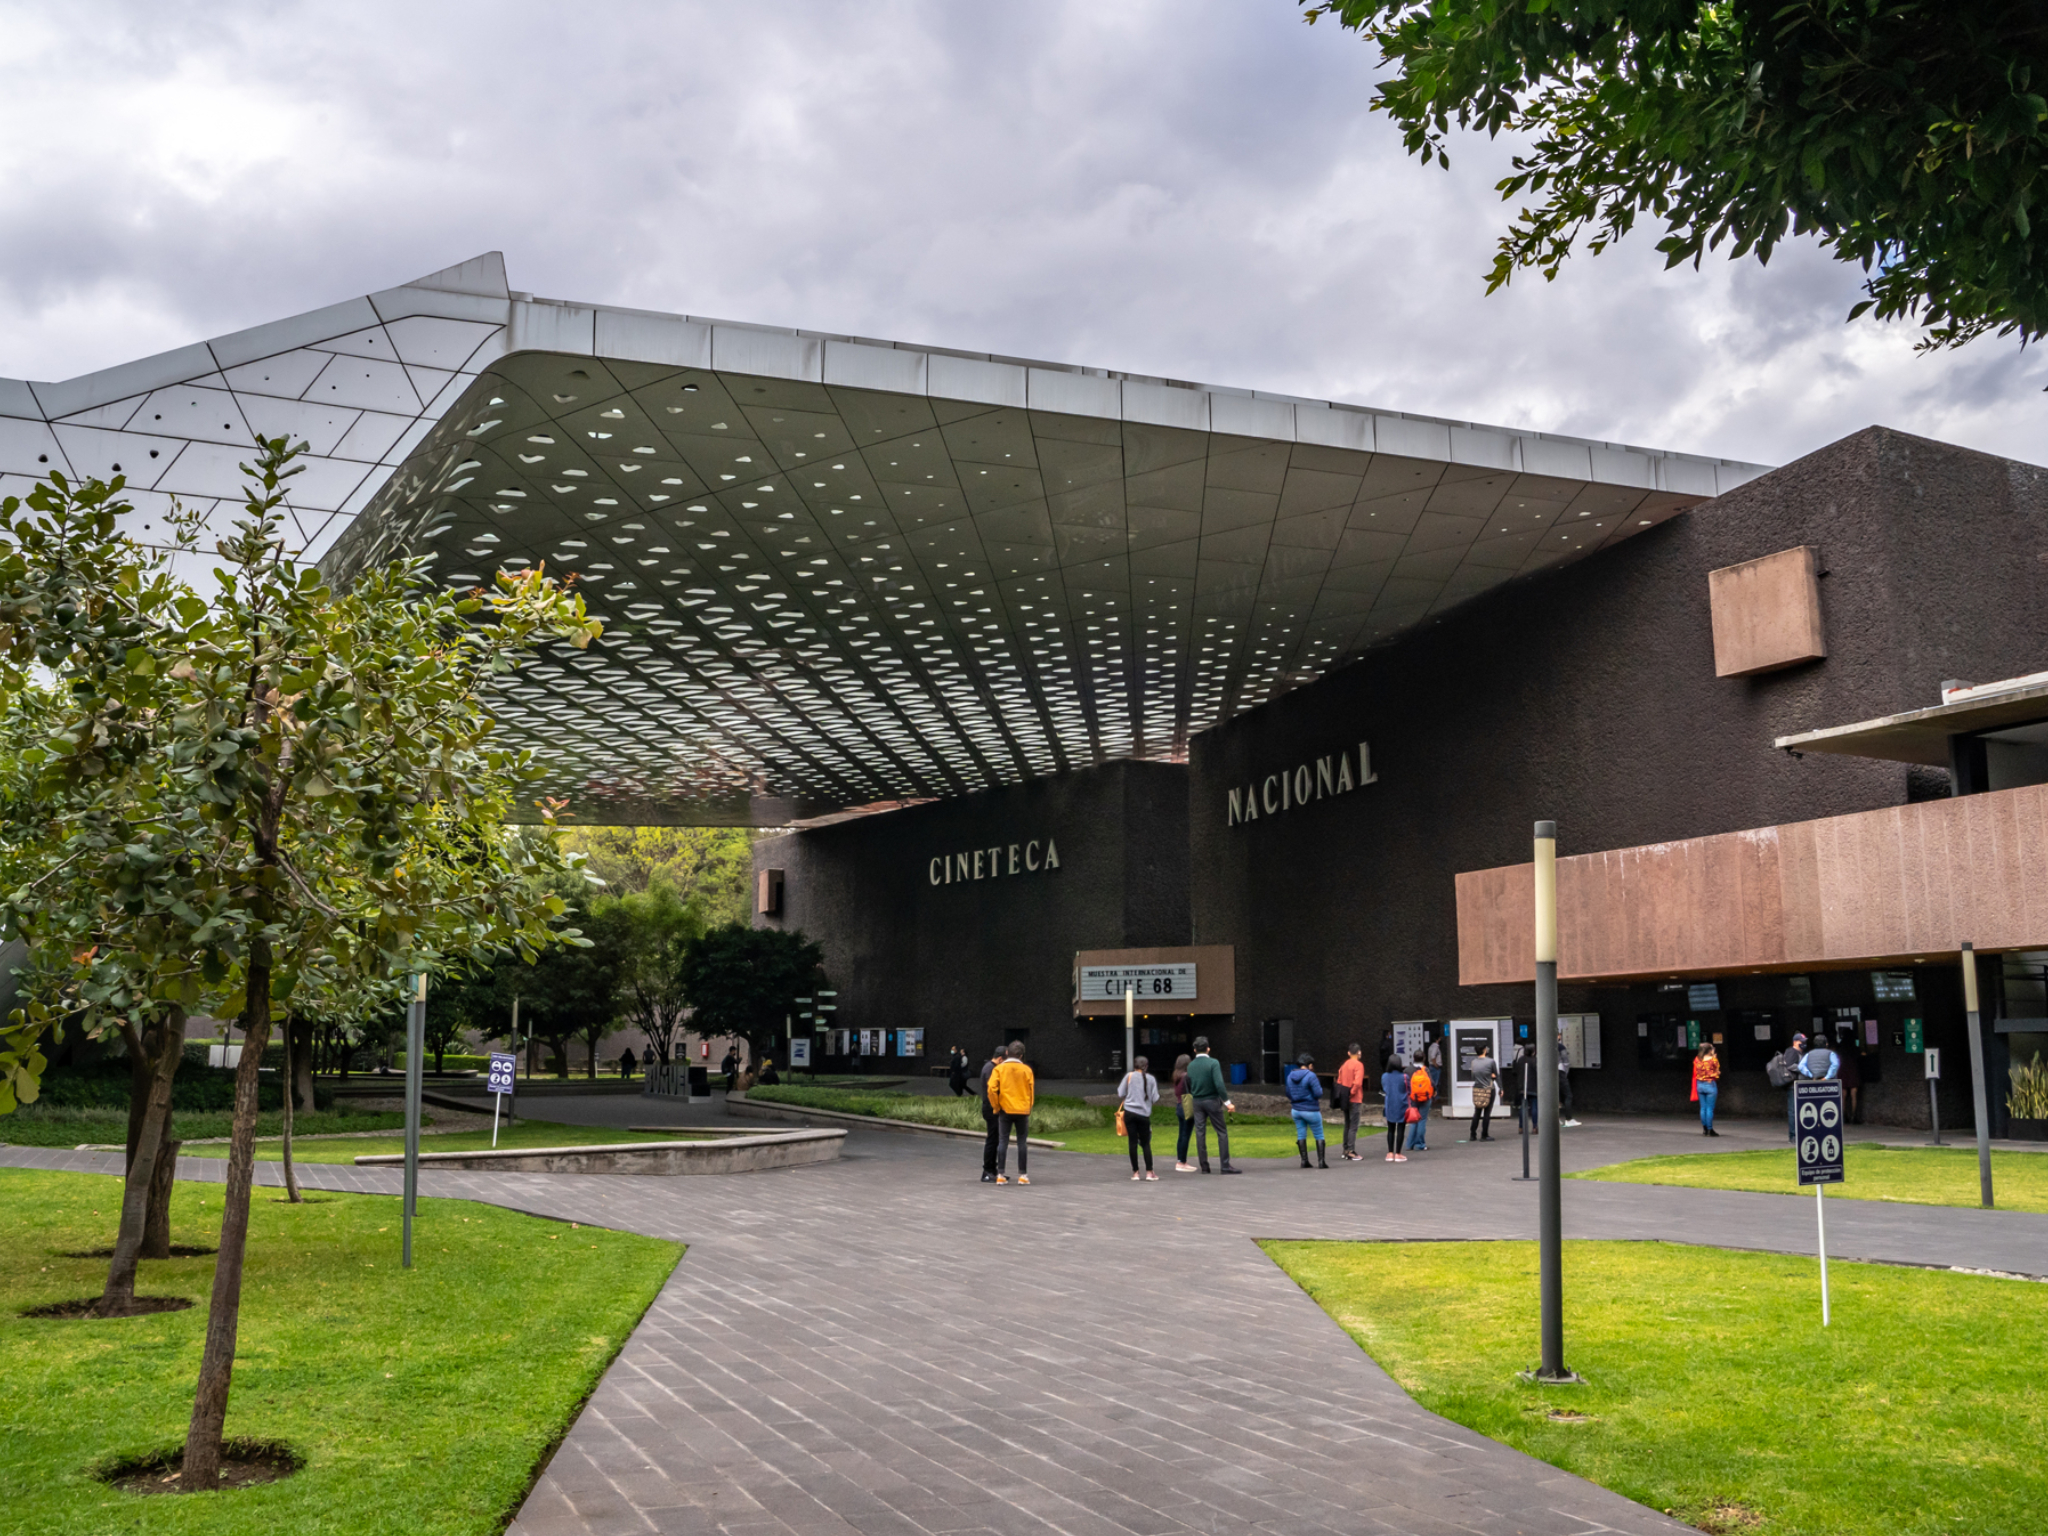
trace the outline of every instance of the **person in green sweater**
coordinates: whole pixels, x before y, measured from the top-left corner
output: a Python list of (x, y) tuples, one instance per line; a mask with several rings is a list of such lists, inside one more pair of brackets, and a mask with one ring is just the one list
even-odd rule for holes
[(1210, 1053), (1210, 1043), (1206, 1037), (1197, 1037), (1194, 1042), (1195, 1055), (1188, 1067), (1188, 1088), (1195, 1110), (1198, 1172), (1210, 1173), (1207, 1146), (1208, 1127), (1213, 1123), (1217, 1133), (1221, 1174), (1236, 1174), (1242, 1172), (1231, 1165), (1226, 1114), (1235, 1108), (1227, 1097), (1223, 1069)]

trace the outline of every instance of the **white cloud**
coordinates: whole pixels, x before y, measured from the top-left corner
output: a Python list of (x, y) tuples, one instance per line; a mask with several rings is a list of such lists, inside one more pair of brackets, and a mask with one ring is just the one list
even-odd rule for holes
[(1857, 274), (1804, 247), (1773, 260), (1663, 273), (1650, 230), (1548, 284), (1530, 274), (1488, 299), (1482, 281), (1506, 211), (1492, 195), (1506, 146), (1460, 144), (1450, 175), (1407, 160), (1389, 123), (1366, 112), (1373, 57), (1344, 33), (1303, 27), (1287, 0), (1043, 0), (1002, 8), (910, 0), (783, 5), (619, 4), (599, 10), (535, 5), (0, 5), (0, 217), (15, 235), (0, 252), (0, 373), (61, 378), (394, 283), (487, 248), (505, 249), (514, 285), (549, 294), (1072, 361), (1775, 463), (1873, 422), (2036, 459), (2048, 366), (2000, 341), (1937, 359), (1914, 356), (1910, 329), (1843, 324)]

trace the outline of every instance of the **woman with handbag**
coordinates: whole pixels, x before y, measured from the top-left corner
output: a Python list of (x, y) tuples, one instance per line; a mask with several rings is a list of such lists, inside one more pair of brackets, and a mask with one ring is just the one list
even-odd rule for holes
[[(1160, 1099), (1158, 1084), (1150, 1072), (1147, 1057), (1133, 1057), (1132, 1068), (1119, 1083), (1117, 1093), (1119, 1100), (1116, 1122), (1118, 1134), (1126, 1138), (1133, 1180), (1156, 1181), (1151, 1142), (1151, 1109)], [(1141, 1149), (1143, 1157), (1143, 1172), (1139, 1166)]]
[(1713, 1137), (1719, 1135), (1713, 1125), (1718, 1092), (1720, 1065), (1716, 1051), (1711, 1044), (1702, 1044), (1692, 1064), (1692, 1098), (1698, 1103), (1703, 1135)]
[(1402, 1151), (1409, 1121), (1420, 1117), (1409, 1103), (1409, 1080), (1405, 1059), (1398, 1053), (1392, 1057), (1389, 1069), (1382, 1077), (1388, 1149), (1385, 1161), (1405, 1163), (1408, 1159)]
[(1498, 1089), (1498, 1066), (1490, 1050), (1483, 1048), (1471, 1061), (1473, 1120), (1470, 1141), (1490, 1141), (1490, 1117)]
[(1188, 1161), (1189, 1148), (1196, 1126), (1196, 1122), (1188, 1081), (1188, 1073), (1191, 1057), (1184, 1053), (1177, 1057), (1171, 1082), (1171, 1089), (1175, 1102), (1178, 1119), (1175, 1172), (1196, 1173), (1196, 1167)]

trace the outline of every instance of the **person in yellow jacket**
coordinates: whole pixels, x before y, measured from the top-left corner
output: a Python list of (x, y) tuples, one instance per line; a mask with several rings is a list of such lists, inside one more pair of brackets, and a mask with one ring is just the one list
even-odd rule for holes
[(1019, 1168), (1017, 1184), (1028, 1185), (1027, 1160), (1029, 1117), (1035, 1098), (1035, 1074), (1023, 1061), (1024, 1045), (1014, 1041), (1007, 1048), (1004, 1061), (994, 1069), (989, 1080), (989, 1095), (998, 1116), (997, 1184), (1007, 1184), (1006, 1168), (1009, 1142), (1013, 1129), (1016, 1137)]

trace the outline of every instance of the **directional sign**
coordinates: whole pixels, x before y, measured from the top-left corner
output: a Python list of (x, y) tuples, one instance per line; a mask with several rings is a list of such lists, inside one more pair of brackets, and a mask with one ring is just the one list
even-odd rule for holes
[(514, 1092), (517, 1061), (516, 1054), (495, 1052), (490, 1055), (487, 1085), (487, 1091), (493, 1094), (508, 1094)]
[(1844, 1086), (1838, 1081), (1796, 1081), (1793, 1086), (1795, 1123), (1797, 1130), (1798, 1182), (1801, 1186), (1843, 1182), (1845, 1175), (1843, 1129)]

